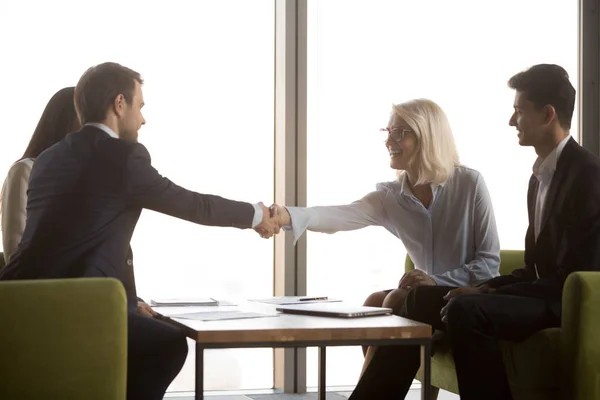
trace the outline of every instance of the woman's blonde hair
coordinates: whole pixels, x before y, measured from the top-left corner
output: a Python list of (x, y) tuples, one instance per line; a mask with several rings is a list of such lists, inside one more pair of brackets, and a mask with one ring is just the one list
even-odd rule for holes
[[(417, 175), (412, 178), (416, 182), (410, 182), (414, 185), (433, 184), (441, 184), (451, 177), (456, 166), (460, 165), (459, 158), (450, 124), (445, 113), (439, 105), (429, 99), (417, 99), (392, 106), (392, 114), (402, 119), (414, 133), (417, 138), (415, 154), (408, 163), (412, 171)], [(397, 174), (399, 178), (404, 172), (399, 170)]]

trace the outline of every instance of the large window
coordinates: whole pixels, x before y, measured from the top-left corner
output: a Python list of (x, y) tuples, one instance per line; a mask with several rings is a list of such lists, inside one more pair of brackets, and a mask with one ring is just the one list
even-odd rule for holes
[[(54, 92), (65, 86), (74, 85), (87, 67), (105, 61), (115, 61), (139, 71), (145, 80), (144, 91), (146, 105), (144, 112), (147, 124), (140, 132), (140, 141), (147, 146), (159, 171), (180, 185), (204, 193), (212, 193), (235, 199), (270, 204), (273, 200), (274, 4), (272, 0), (231, 0), (160, 2), (134, 0), (104, 1), (101, 7), (92, 2), (57, 0), (45, 2), (25, 0), (0, 2), (0, 32), (3, 61), (0, 67), (0, 107), (3, 111), (1, 118), (0, 174), (4, 177), (11, 163), (21, 156), (46, 103)], [(273, 295), (273, 244), (252, 232), (233, 229), (203, 227), (144, 210), (132, 240), (139, 296), (148, 300), (153, 297), (213, 296), (222, 299), (263, 297)], [(268, 349), (206, 351), (205, 381), (207, 390), (222, 389), (271, 388), (273, 383), (272, 350)], [(190, 342), (191, 353), (183, 370), (170, 390), (194, 390), (194, 348)]]
[[(329, 0), (308, 2), (308, 205), (346, 204), (373, 190), (376, 182), (394, 179), (384, 144), (385, 137), (377, 130), (387, 124), (391, 103), (423, 97), (436, 101), (445, 109), (452, 125), (462, 163), (482, 172), (492, 196), (502, 249), (522, 249), (527, 225), (526, 190), (535, 156), (533, 149), (519, 147), (515, 129), (508, 126), (514, 94), (505, 84), (512, 75), (536, 63), (558, 63), (567, 69), (573, 83), (577, 84), (577, 3), (554, 0), (483, 2), (472, 0), (445, 1), (345, 0)], [(368, 228), (361, 231), (331, 235), (309, 233), (307, 241), (308, 294), (329, 295), (360, 303), (373, 291), (396, 287), (404, 268), (405, 249), (400, 241), (381, 228)], [(363, 362), (360, 348), (339, 348), (328, 351), (327, 378), (329, 385), (351, 385), (356, 383)], [(309, 348), (307, 364), (307, 385), (317, 385), (317, 352)], [(577, 119), (571, 133), (577, 138)]]
[[(538, 0), (485, 3), (473, 0), (400, 1), (396, 0), (309, 0), (308, 5), (308, 205), (348, 204), (374, 189), (377, 182), (395, 179), (379, 128), (386, 126), (391, 104), (421, 97), (431, 98), (446, 110), (453, 128), (462, 162), (482, 172), (492, 196), (502, 249), (523, 249), (527, 223), (525, 196), (535, 154), (532, 149), (519, 147), (515, 130), (508, 126), (514, 94), (505, 84), (510, 76), (536, 63), (561, 63), (577, 83), (577, 2)], [(140, 131), (140, 141), (147, 146), (159, 171), (182, 186), (235, 199), (271, 203), (273, 195), (274, 135), (274, 0), (183, 0), (171, 3), (136, 0), (106, 0), (100, 8), (90, 1), (57, 0), (47, 1), (0, 1), (0, 49), (4, 57), (0, 67), (0, 141), (0, 177), (4, 177), (12, 162), (21, 156), (47, 101), (59, 88), (74, 85), (88, 66), (112, 60), (138, 70), (144, 77), (146, 126)], [(273, 293), (273, 244), (250, 231), (199, 226), (144, 210), (132, 241), (139, 295), (144, 298), (206, 295), (230, 300), (269, 296)], [(379, 227), (331, 235), (308, 233), (308, 295), (327, 295), (360, 304), (373, 291), (395, 287), (403, 273), (406, 252), (400, 241)], [(207, 390), (270, 388), (273, 384), (273, 357), (270, 349), (211, 350), (205, 353), (205, 382)], [(328, 352), (327, 382), (331, 386), (352, 385), (357, 381), (363, 359), (359, 348), (331, 348)], [(174, 391), (194, 389), (194, 351), (170, 388)], [(308, 349), (307, 386), (317, 386), (316, 349)], [(572, 133), (577, 140), (578, 122), (575, 116)]]

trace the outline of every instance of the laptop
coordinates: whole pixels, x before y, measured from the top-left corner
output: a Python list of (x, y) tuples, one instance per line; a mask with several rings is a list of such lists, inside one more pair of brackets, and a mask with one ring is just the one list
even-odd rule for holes
[(284, 313), (327, 317), (350, 318), (387, 315), (392, 314), (392, 309), (388, 308), (361, 306), (357, 306), (340, 303), (310, 303), (312, 304), (292, 305), (287, 305), (276, 307), (277, 311)]

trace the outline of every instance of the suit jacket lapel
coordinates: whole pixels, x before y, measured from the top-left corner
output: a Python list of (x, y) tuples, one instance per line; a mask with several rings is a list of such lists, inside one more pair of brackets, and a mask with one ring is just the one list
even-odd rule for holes
[(528, 210), (529, 224), (533, 229), (535, 222), (535, 208), (538, 189), (539, 183), (536, 177), (532, 175), (529, 182), (528, 199), (527, 197)]
[(530, 264), (530, 260), (535, 259), (535, 251), (536, 245), (534, 229), (535, 225), (535, 207), (539, 183), (536, 177), (532, 175), (529, 182), (529, 186), (527, 196), (527, 205), (528, 209), (529, 225), (525, 237), (525, 260), (526, 264)]
[[(567, 167), (570, 163), (573, 147), (571, 146), (577, 145), (572, 138), (571, 138), (564, 147), (560, 156), (546, 197), (540, 230), (543, 231), (544, 227), (551, 212), (559, 191), (563, 184), (568, 174), (568, 169)], [(535, 207), (535, 198), (534, 200), (534, 209)]]

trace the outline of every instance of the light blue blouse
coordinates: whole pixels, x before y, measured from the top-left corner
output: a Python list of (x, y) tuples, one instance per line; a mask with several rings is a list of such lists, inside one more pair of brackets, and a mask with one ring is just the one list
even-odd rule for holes
[(498, 275), (500, 246), (491, 199), (482, 175), (477, 171), (460, 165), (443, 185), (433, 186), (433, 198), (428, 209), (412, 194), (404, 173), (397, 181), (378, 183), (375, 191), (348, 205), (307, 207), (287, 207), (290, 213), (295, 241), (307, 230), (327, 233), (354, 230), (373, 225), (383, 227), (401, 240), (416, 267), (430, 275), (438, 285), (460, 286), (473, 286)]

